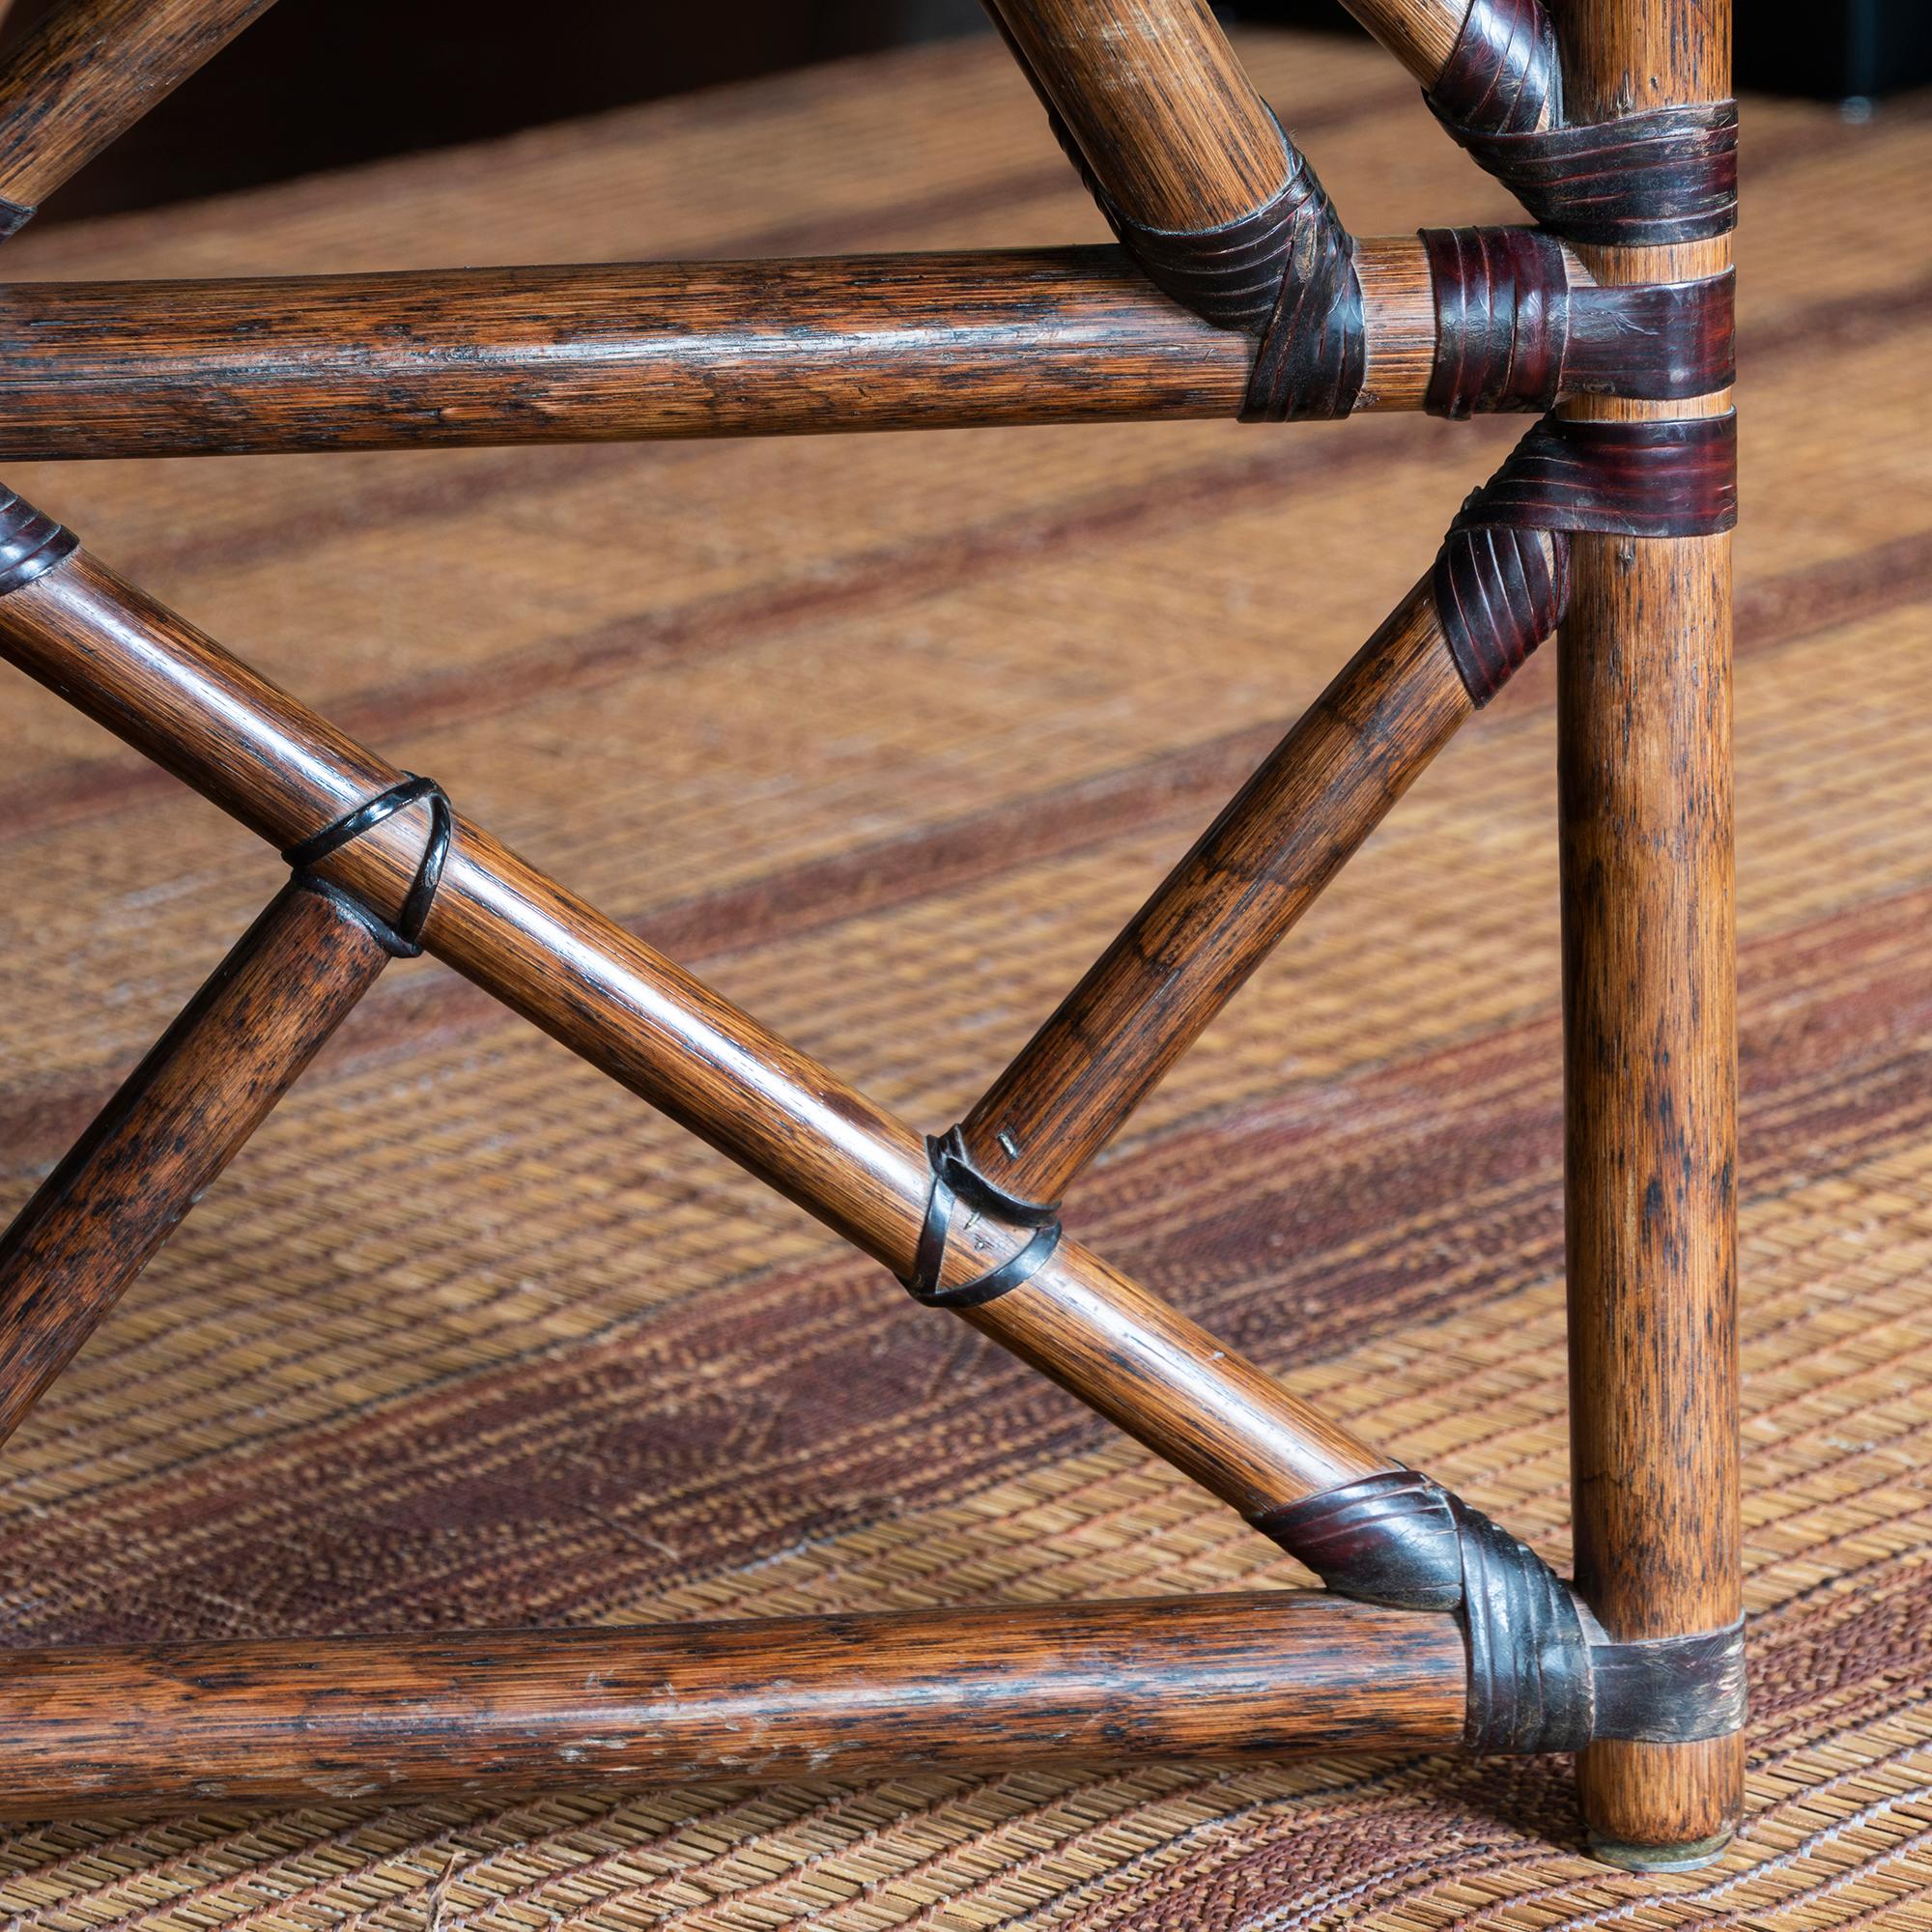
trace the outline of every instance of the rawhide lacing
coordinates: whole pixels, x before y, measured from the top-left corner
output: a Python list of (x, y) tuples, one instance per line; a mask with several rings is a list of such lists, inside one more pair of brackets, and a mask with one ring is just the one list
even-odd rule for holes
[(1441, 1486), (1413, 1470), (1398, 1467), (1259, 1515), (1252, 1522), (1318, 1574), (1336, 1593), (1403, 1608), (1456, 1612), (1466, 1638), (1469, 1670), (1464, 1741), (1477, 1751), (1574, 1750), (1604, 1737), (1681, 1742), (1728, 1733), (1744, 1720), (1743, 1627), (1651, 1641), (1612, 1642), (1543, 1558)]
[(1434, 592), (1448, 645), (1475, 703), (1486, 704), (1560, 620), (1569, 594), (1568, 537), (1582, 532), (1647, 537), (1682, 537), (1728, 530), (1736, 522), (1736, 426), (1733, 412), (1714, 416), (1656, 421), (1593, 421), (1548, 415), (1531, 427), (1493, 476), (1464, 501), (1435, 561)]
[[(347, 812), (309, 837), (286, 848), (281, 855), (305, 885), (338, 901), (359, 918), (393, 954), (412, 958), (422, 952), (422, 934), (453, 839), (453, 814), (446, 796), (437, 781), (412, 774)], [(395, 812), (425, 799), (430, 805), (430, 824), (420, 860), (394, 923), (383, 920), (359, 900), (329, 882), (314, 876), (310, 869), (327, 856), (362, 836)]]
[[(898, 1278), (909, 1293), (922, 1304), (958, 1309), (980, 1306), (1022, 1285), (1051, 1259), (1062, 1238), (1058, 1206), (1028, 1201), (1002, 1190), (973, 1166), (959, 1125), (941, 1136), (928, 1136), (925, 1144), (932, 1179), (911, 1273)], [(1028, 1241), (1005, 1263), (963, 1283), (946, 1287), (941, 1280), (953, 1210), (960, 1205), (1000, 1221), (1036, 1231)]]

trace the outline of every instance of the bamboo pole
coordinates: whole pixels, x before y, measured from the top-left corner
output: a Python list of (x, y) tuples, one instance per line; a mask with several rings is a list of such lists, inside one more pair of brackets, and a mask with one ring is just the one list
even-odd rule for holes
[(1430, 579), (1426, 575), (1252, 777), (967, 1116), (962, 1128), (975, 1167), (1008, 1192), (1048, 1202), (1059, 1197), (1283, 937), (1474, 707), (1444, 640)]
[(1421, 83), (1425, 91), (1435, 83), (1455, 46), (1472, 0), (1343, 0), (1350, 13)]
[[(1721, 535), (1674, 540), (1574, 539), (1572, 596), (1560, 658), (1559, 755), (1564, 903), (1571, 1393), (1578, 1586), (1612, 1639), (1654, 1638), (1723, 1627), (1741, 1614), (1735, 1248), (1736, 1065), (1731, 763), (1731, 538)], [(1743, 1740), (1738, 1734), (1695, 1744), (1604, 1743), (1591, 1747), (1579, 1765), (1584, 1810), (1605, 1858), (1643, 1869), (1677, 1869), (1714, 1858), (1733, 1832), (1742, 1804)], [(1560, 13), (1567, 98), (1578, 121), (1729, 94), (1730, 0), (1569, 0)], [(1729, 238), (1673, 247), (1579, 250), (1605, 284), (1712, 275), (1731, 266)], [(1575, 412), (1640, 418), (1724, 411), (1727, 392), (1688, 404), (1577, 404)]]
[(1218, 228), (1250, 213), (1277, 196), (1289, 179), (1289, 153), (1279, 128), (1227, 42), (1206, 0), (993, 0), (995, 14), (1037, 88), (1056, 110), (1109, 201), (1131, 219), (1160, 230)]

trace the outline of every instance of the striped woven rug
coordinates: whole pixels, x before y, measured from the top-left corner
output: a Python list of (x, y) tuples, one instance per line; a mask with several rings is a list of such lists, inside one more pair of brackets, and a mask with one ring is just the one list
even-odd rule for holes
[[(1747, 115), (1742, 330), (1746, 518), (1738, 539), (1747, 1567), (1755, 1674), (1748, 1833), (1715, 1871), (1644, 1882), (1582, 1859), (1565, 1762), (1321, 1760), (1260, 1770), (1162, 1764), (649, 1793), (46, 1825), (0, 1839), (0, 1912), (9, 1927), (216, 1932), (1080, 1928), (1829, 1927), (1932, 1926), (1932, 757), (1930, 109), (1908, 101), (1857, 128), (1814, 106), (1755, 102)], [(1260, 754), (1422, 569), (1449, 514), (1517, 428), (1380, 418), (1286, 429), (1205, 425), (25, 469), (5, 479), (79, 528), (96, 549), (838, 1070), (923, 1124), (954, 1120)], [(0, 1596), (8, 1643), (661, 1619), (1295, 1583), (1294, 1567), (1145, 1453), (427, 961), (394, 968), (14, 1440), (0, 1481)], [(1548, 652), (1448, 751), (1075, 1198), (1072, 1227), (1313, 1397), (1543, 1545), (1566, 1550), (1552, 684)], [(1098, 240), (1026, 88), (992, 48), (974, 44), (830, 70), (170, 213), (30, 234), (7, 248), (10, 274), (141, 276)], [(0, 689), (0, 1211), (14, 1207), (276, 885), (274, 859), (225, 819), (11, 673)], [(1512, 215), (1385, 61), (1343, 42), (1251, 40), (1251, 62), (1358, 231)]]

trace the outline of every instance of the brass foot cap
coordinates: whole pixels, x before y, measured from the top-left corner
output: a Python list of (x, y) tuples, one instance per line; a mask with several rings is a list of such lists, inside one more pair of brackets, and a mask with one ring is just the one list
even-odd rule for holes
[(1732, 1843), (1734, 1832), (1727, 1830), (1717, 1836), (1676, 1845), (1634, 1844), (1606, 1838), (1593, 1831), (1589, 1837), (1589, 1852), (1598, 1861), (1622, 1869), (1649, 1874), (1688, 1872), (1702, 1869), (1718, 1861)]

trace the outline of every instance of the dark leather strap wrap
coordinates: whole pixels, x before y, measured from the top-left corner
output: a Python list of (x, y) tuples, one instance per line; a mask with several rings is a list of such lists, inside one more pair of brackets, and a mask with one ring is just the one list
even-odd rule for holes
[(78, 549), (78, 539), (69, 529), (0, 485), (0, 596), (14, 591), (57, 567)]
[(1463, 1557), (1464, 1593), (1461, 1612), (1469, 1651), (1469, 1680), (1464, 1737), (1471, 1749), (1514, 1753), (1579, 1750), (1593, 1736), (1595, 1708), (1590, 1654), (1580, 1613), (1569, 1587), (1534, 1551), (1448, 1492), (1442, 1492), (1457, 1528)]
[(311, 867), (404, 808), (426, 798), (430, 807), (430, 825), (419, 864), (393, 926), (363, 907), (366, 918), (392, 953), (412, 958), (422, 952), (422, 934), (453, 840), (453, 814), (446, 796), (437, 781), (413, 774), (344, 814), (306, 838), (286, 848), (281, 856), (304, 882)]
[(1736, 417), (1728, 411), (1719, 415), (1654, 421), (1594, 421), (1547, 416), (1529, 429), (1492, 477), (1466, 499), (1451, 531), (1500, 526), (1548, 531), (1587, 532), (1659, 538), (1714, 534), (1736, 525)]
[(1406, 1608), (1457, 1611), (1467, 1640), (1470, 1671), (1464, 1740), (1478, 1750), (1533, 1751), (1577, 1749), (1590, 1739), (1594, 1709), (1587, 1639), (1579, 1612), (1566, 1586), (1533, 1551), (1432, 1480), (1412, 1470), (1395, 1468), (1252, 1519), (1258, 1527), (1313, 1570), (1336, 1593)]
[(1562, 247), (1554, 238), (1526, 227), (1419, 231), (1431, 270), (1436, 320), (1436, 353), (1425, 406), (1430, 413), (1463, 419), (1478, 412), (1548, 411), (1561, 393), (1570, 327), (1568, 273)]
[(1410, 1609), (1457, 1612), (1467, 1641), (1469, 1673), (1465, 1740), (1477, 1751), (1574, 1750), (1603, 1737), (1677, 1743), (1722, 1735), (1741, 1727), (1745, 1714), (1744, 1627), (1655, 1640), (1612, 1643), (1577, 1601), (1569, 1585), (1529, 1548), (1457, 1496), (1416, 1471), (1398, 1467), (1259, 1515), (1251, 1520), (1342, 1595)]
[(1722, 1630), (1670, 1637), (1614, 1642), (1593, 1631), (1591, 1654), (1596, 1704), (1593, 1737), (1678, 1744), (1723, 1735), (1741, 1728), (1747, 1715), (1744, 1620)]
[(1432, 96), (1432, 103), (1456, 140), (1513, 193), (1543, 226), (1572, 242), (1632, 246), (1686, 242), (1725, 234), (1736, 224), (1738, 105), (1730, 100), (1656, 108), (1605, 123), (1494, 133), (1457, 120)]
[(1448, 647), (1476, 706), (1487, 704), (1561, 621), (1570, 589), (1568, 545), (1565, 537), (1498, 526), (1451, 530), (1439, 549), (1433, 569), (1433, 590)]
[[(924, 1305), (961, 1309), (981, 1305), (1022, 1285), (1049, 1261), (1063, 1236), (1056, 1205), (1034, 1203), (1005, 1192), (973, 1166), (958, 1124), (940, 1137), (927, 1136), (926, 1146), (932, 1179), (911, 1273), (898, 1279), (910, 1294)], [(1004, 1264), (966, 1282), (949, 1288), (942, 1286), (943, 1266), (953, 1209), (962, 1203), (971, 1209), (1035, 1232), (1031, 1239)]]
[(17, 204), (0, 196), (0, 241), (18, 232), (33, 217), (37, 211), (36, 207)]
[(1492, 133), (1526, 132), (1560, 121), (1561, 85), (1559, 56), (1552, 23), (1541, 0), (1472, 0), (1456, 43), (1429, 95), (1437, 111), (1459, 127)]
[(1609, 395), (1647, 400), (1681, 400), (1727, 389), (1735, 378), (1734, 328), (1735, 273), (1727, 270), (1720, 275), (1683, 282), (1574, 288), (1569, 295), (1570, 321), (1562, 384), (1565, 395)]
[(1335, 418), (1351, 413), (1366, 370), (1366, 336), (1362, 295), (1350, 238), (1311, 167), (1284, 135), (1290, 177), (1271, 202), (1236, 223), (1205, 231), (1155, 230), (1130, 220), (1094, 190), (1115, 234), (1155, 284), (1182, 305), (1220, 327), (1255, 333), (1260, 338), (1240, 418), (1272, 421)]
[(1731, 527), (1736, 519), (1736, 436), (1733, 412), (1717, 416), (1650, 422), (1593, 422), (1547, 415), (1527, 432), (1493, 477), (1465, 500), (1435, 560), (1433, 587), (1447, 644), (1475, 703), (1486, 704), (1561, 619), (1569, 589), (1568, 536), (1578, 531), (1661, 538), (1707, 534)]
[(1366, 372), (1366, 327), (1363, 299), (1351, 240), (1312, 172), (1302, 162), (1299, 176), (1311, 186), (1292, 225), (1275, 298), (1258, 346), (1240, 413), (1242, 421), (1277, 421), (1340, 418), (1351, 413)]
[[(1366, 371), (1366, 325), (1352, 242), (1313, 170), (1283, 130), (1286, 180), (1269, 203), (1234, 222), (1204, 230), (1165, 230), (1137, 222), (1114, 205), (1036, 78), (1053, 132), (1115, 234), (1150, 279), (1173, 299), (1215, 326), (1257, 335), (1259, 342), (1240, 419), (1273, 421), (1344, 417), (1351, 412)], [(1008, 43), (1032, 76), (1009, 32)]]
[(1420, 231), (1432, 276), (1436, 319), (1436, 355), (1425, 406), (1431, 413), (1463, 419), (1478, 412), (1547, 411), (1561, 395), (1605, 394), (1651, 400), (1683, 399), (1726, 388), (1733, 378), (1733, 274), (1680, 283), (1571, 289), (1563, 247), (1550, 234), (1523, 227)]
[(1329, 1590), (1359, 1600), (1406, 1609), (1447, 1611), (1459, 1607), (1463, 1594), (1462, 1554), (1456, 1525), (1445, 1505), (1446, 1491), (1416, 1470), (1397, 1467), (1250, 1517), (1251, 1523), (1321, 1577)]

